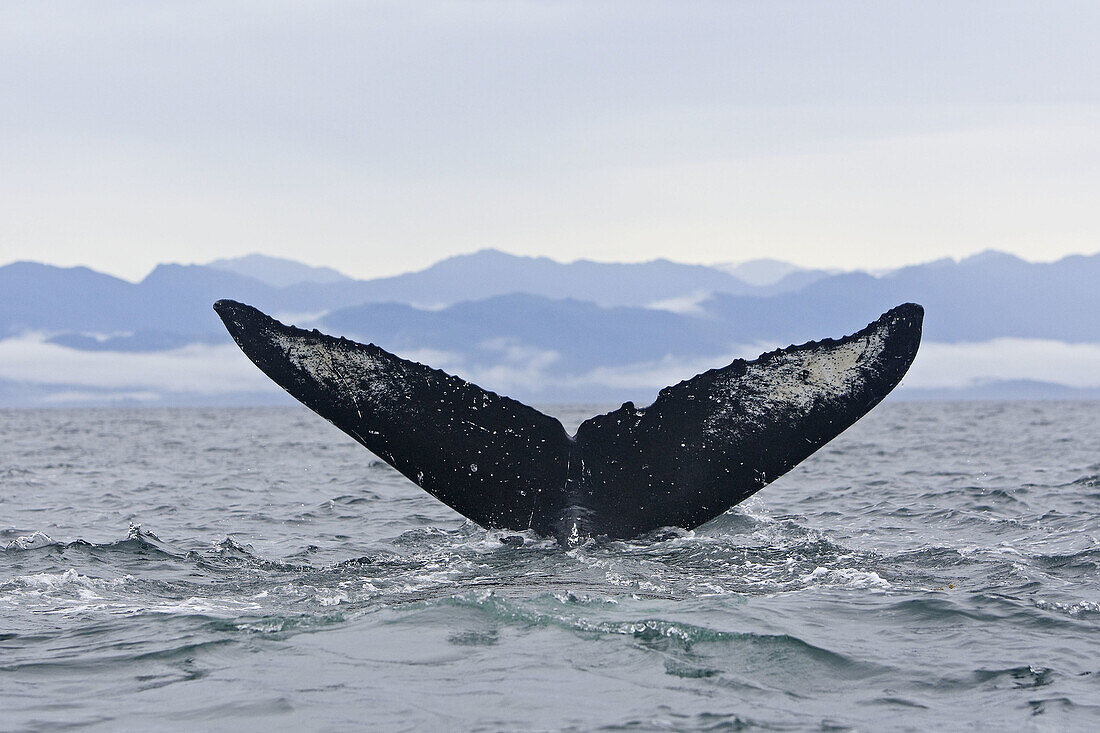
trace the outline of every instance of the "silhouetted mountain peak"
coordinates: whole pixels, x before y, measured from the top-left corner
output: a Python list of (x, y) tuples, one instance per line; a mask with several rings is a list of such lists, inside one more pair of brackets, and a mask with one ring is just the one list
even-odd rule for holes
[(988, 249), (976, 254), (968, 256), (960, 260), (958, 264), (962, 266), (969, 266), (1014, 265), (1026, 265), (1028, 262), (1012, 254), (1003, 252), (996, 250)]
[(773, 285), (792, 273), (808, 269), (791, 263), (771, 258), (759, 258), (737, 263), (726, 263), (715, 266), (752, 285), (759, 286)]
[(234, 287), (245, 283), (251, 288), (265, 285), (260, 280), (228, 271), (219, 270), (200, 265), (169, 263), (164, 263), (156, 266), (139, 284), (146, 288), (167, 285), (221, 285), (225, 287)]
[(349, 277), (332, 268), (312, 266), (290, 259), (254, 253), (240, 257), (215, 260), (206, 264), (207, 267), (252, 278), (274, 287), (284, 287), (301, 283), (326, 284), (351, 280)]
[(86, 266), (81, 265), (65, 267), (25, 260), (19, 260), (0, 267), (0, 272), (5, 277), (33, 277), (94, 279), (124, 283), (129, 282), (114, 276), (94, 270)]

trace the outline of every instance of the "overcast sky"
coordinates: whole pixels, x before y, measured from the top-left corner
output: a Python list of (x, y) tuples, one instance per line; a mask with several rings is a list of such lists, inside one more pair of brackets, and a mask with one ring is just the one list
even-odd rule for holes
[(1100, 2), (783, 2), (779, 0), (703, 2), (495, 2), (50, 2), (0, 3), (0, 262), (23, 259), (90, 266), (136, 280), (161, 261), (198, 262), (257, 251), (327, 265), (364, 278), (421, 267), (448, 255), (488, 247), (561, 259), (735, 261), (769, 255), (813, 266), (878, 268), (998, 248), (1040, 261), (1100, 249)]

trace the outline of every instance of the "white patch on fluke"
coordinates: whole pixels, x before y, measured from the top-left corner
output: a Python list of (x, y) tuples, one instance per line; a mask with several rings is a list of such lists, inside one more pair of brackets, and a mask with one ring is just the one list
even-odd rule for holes
[(415, 401), (408, 399), (409, 395), (397, 367), (390, 360), (374, 358), (365, 348), (345, 347), (312, 338), (275, 332), (271, 336), (271, 343), (284, 353), (291, 367), (317, 381), (328, 384), (332, 392), (346, 396), (361, 418), (361, 406), (369, 405), (376, 413), (384, 413), (400, 404), (404, 413), (416, 408)]
[(707, 420), (707, 430), (719, 429), (733, 419), (747, 419), (753, 422), (769, 417), (772, 413), (806, 414), (819, 403), (840, 400), (856, 392), (865, 385), (875, 358), (885, 349), (887, 326), (881, 324), (866, 335), (852, 340), (781, 352), (748, 364), (743, 374), (731, 374), (715, 385), (720, 396), (714, 399), (724, 400), (728, 407)]

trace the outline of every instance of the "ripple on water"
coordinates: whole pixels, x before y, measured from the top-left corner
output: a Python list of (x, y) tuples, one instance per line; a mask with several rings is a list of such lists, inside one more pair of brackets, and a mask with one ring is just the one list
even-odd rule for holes
[[(1097, 464), (1083, 441), (1051, 442), (1044, 431), (1090, 435), (1100, 430), (1096, 406), (1017, 407), (905, 405), (886, 405), (815, 457), (741, 507), (696, 530), (666, 529), (630, 542), (591, 541), (568, 551), (532, 533), (486, 532), (458, 518), (319, 421), (293, 410), (46, 413), (0, 422), (4, 523), (0, 530), (0, 699), (17, 727), (62, 727), (92, 720), (111, 728), (125, 709), (129, 721), (212, 721), (238, 717), (252, 725), (346, 728), (364, 722), (363, 709), (382, 728), (559, 729), (891, 728), (901, 719), (921, 728), (950, 729), (968, 721), (1002, 729), (1087, 728), (1095, 696), (1100, 553), (1095, 527)], [(1047, 426), (1028, 434), (1035, 415)], [(210, 700), (202, 710), (179, 701)]]

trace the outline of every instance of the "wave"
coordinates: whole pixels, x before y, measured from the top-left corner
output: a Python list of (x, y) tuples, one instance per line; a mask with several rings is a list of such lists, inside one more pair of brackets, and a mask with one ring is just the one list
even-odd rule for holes
[[(314, 565), (305, 551), (284, 559), (265, 557), (249, 545), (228, 537), (199, 549), (183, 547), (131, 524), (124, 539), (98, 544), (80, 540), (59, 543), (40, 530), (19, 534), (0, 551), (17, 567), (41, 571), (16, 575), (5, 589), (55, 596), (57, 610), (91, 609), (77, 588), (96, 593), (112, 588), (115, 596), (99, 610), (133, 613), (143, 611), (219, 616), (272, 611), (279, 616), (336, 612), (353, 615), (373, 608), (441, 599), (471, 591), (495, 591), (526, 599), (545, 591), (607, 599), (628, 597), (680, 601), (718, 596), (757, 597), (812, 591), (821, 594), (875, 593), (911, 596), (894, 610), (912, 617), (990, 619), (1022, 613), (1020, 601), (1000, 611), (980, 610), (964, 600), (982, 589), (956, 589), (952, 583), (982, 565), (988, 578), (1027, 594), (1027, 572), (1093, 571), (1100, 562), (1100, 549), (1060, 555), (1026, 555), (1011, 547), (929, 547), (890, 555), (849, 548), (789, 516), (774, 517), (752, 510), (732, 513), (699, 531), (666, 530), (639, 541), (588, 542), (569, 551), (531, 532), (486, 531), (468, 523), (452, 529), (426, 527), (408, 531), (363, 556)], [(1033, 614), (1043, 609), (1082, 619), (1098, 612), (1086, 602), (1073, 608), (1028, 602), (1022, 604)], [(140, 587), (120, 588), (131, 581)]]
[[(47, 572), (15, 576), (0, 584), (0, 591), (7, 592), (14, 590), (21, 590), (37, 592), (47, 592), (65, 588), (74, 588), (94, 591), (110, 587), (116, 587), (133, 579), (131, 575), (121, 578), (106, 579), (87, 576), (78, 573), (73, 567), (64, 571), (51, 573)], [(83, 598), (95, 597), (81, 592)]]
[(80, 539), (64, 542), (54, 540), (44, 532), (36, 530), (20, 535), (8, 542), (0, 552), (22, 552), (48, 549), (102, 551), (120, 551), (133, 550), (152, 551), (170, 556), (180, 556), (168, 544), (163, 542), (152, 532), (143, 531), (139, 525), (131, 524), (124, 539), (106, 543), (95, 543)]
[[(642, 643), (667, 641), (687, 650), (699, 644), (744, 645), (771, 650), (776, 654), (790, 653), (841, 669), (851, 670), (858, 669), (871, 674), (874, 670), (874, 666), (856, 661), (843, 654), (812, 644), (790, 634), (767, 634), (725, 631), (688, 623), (655, 618), (632, 620), (599, 620), (569, 612), (573, 607), (593, 604), (592, 600), (576, 601), (553, 595), (541, 595), (535, 602), (561, 605), (561, 609), (556, 612), (539, 611), (502, 598), (491, 592), (474, 595), (454, 595), (442, 601), (448, 605), (477, 610), (495, 620), (510, 624), (531, 627), (551, 626), (585, 635), (614, 635), (630, 637)], [(607, 601), (596, 601), (595, 605), (604, 605)]]
[(1081, 601), (1072, 603), (1044, 600), (1046, 599), (1036, 599), (1034, 602), (1035, 607), (1044, 610), (1055, 611), (1076, 618), (1100, 618), (1100, 602), (1094, 601)]

